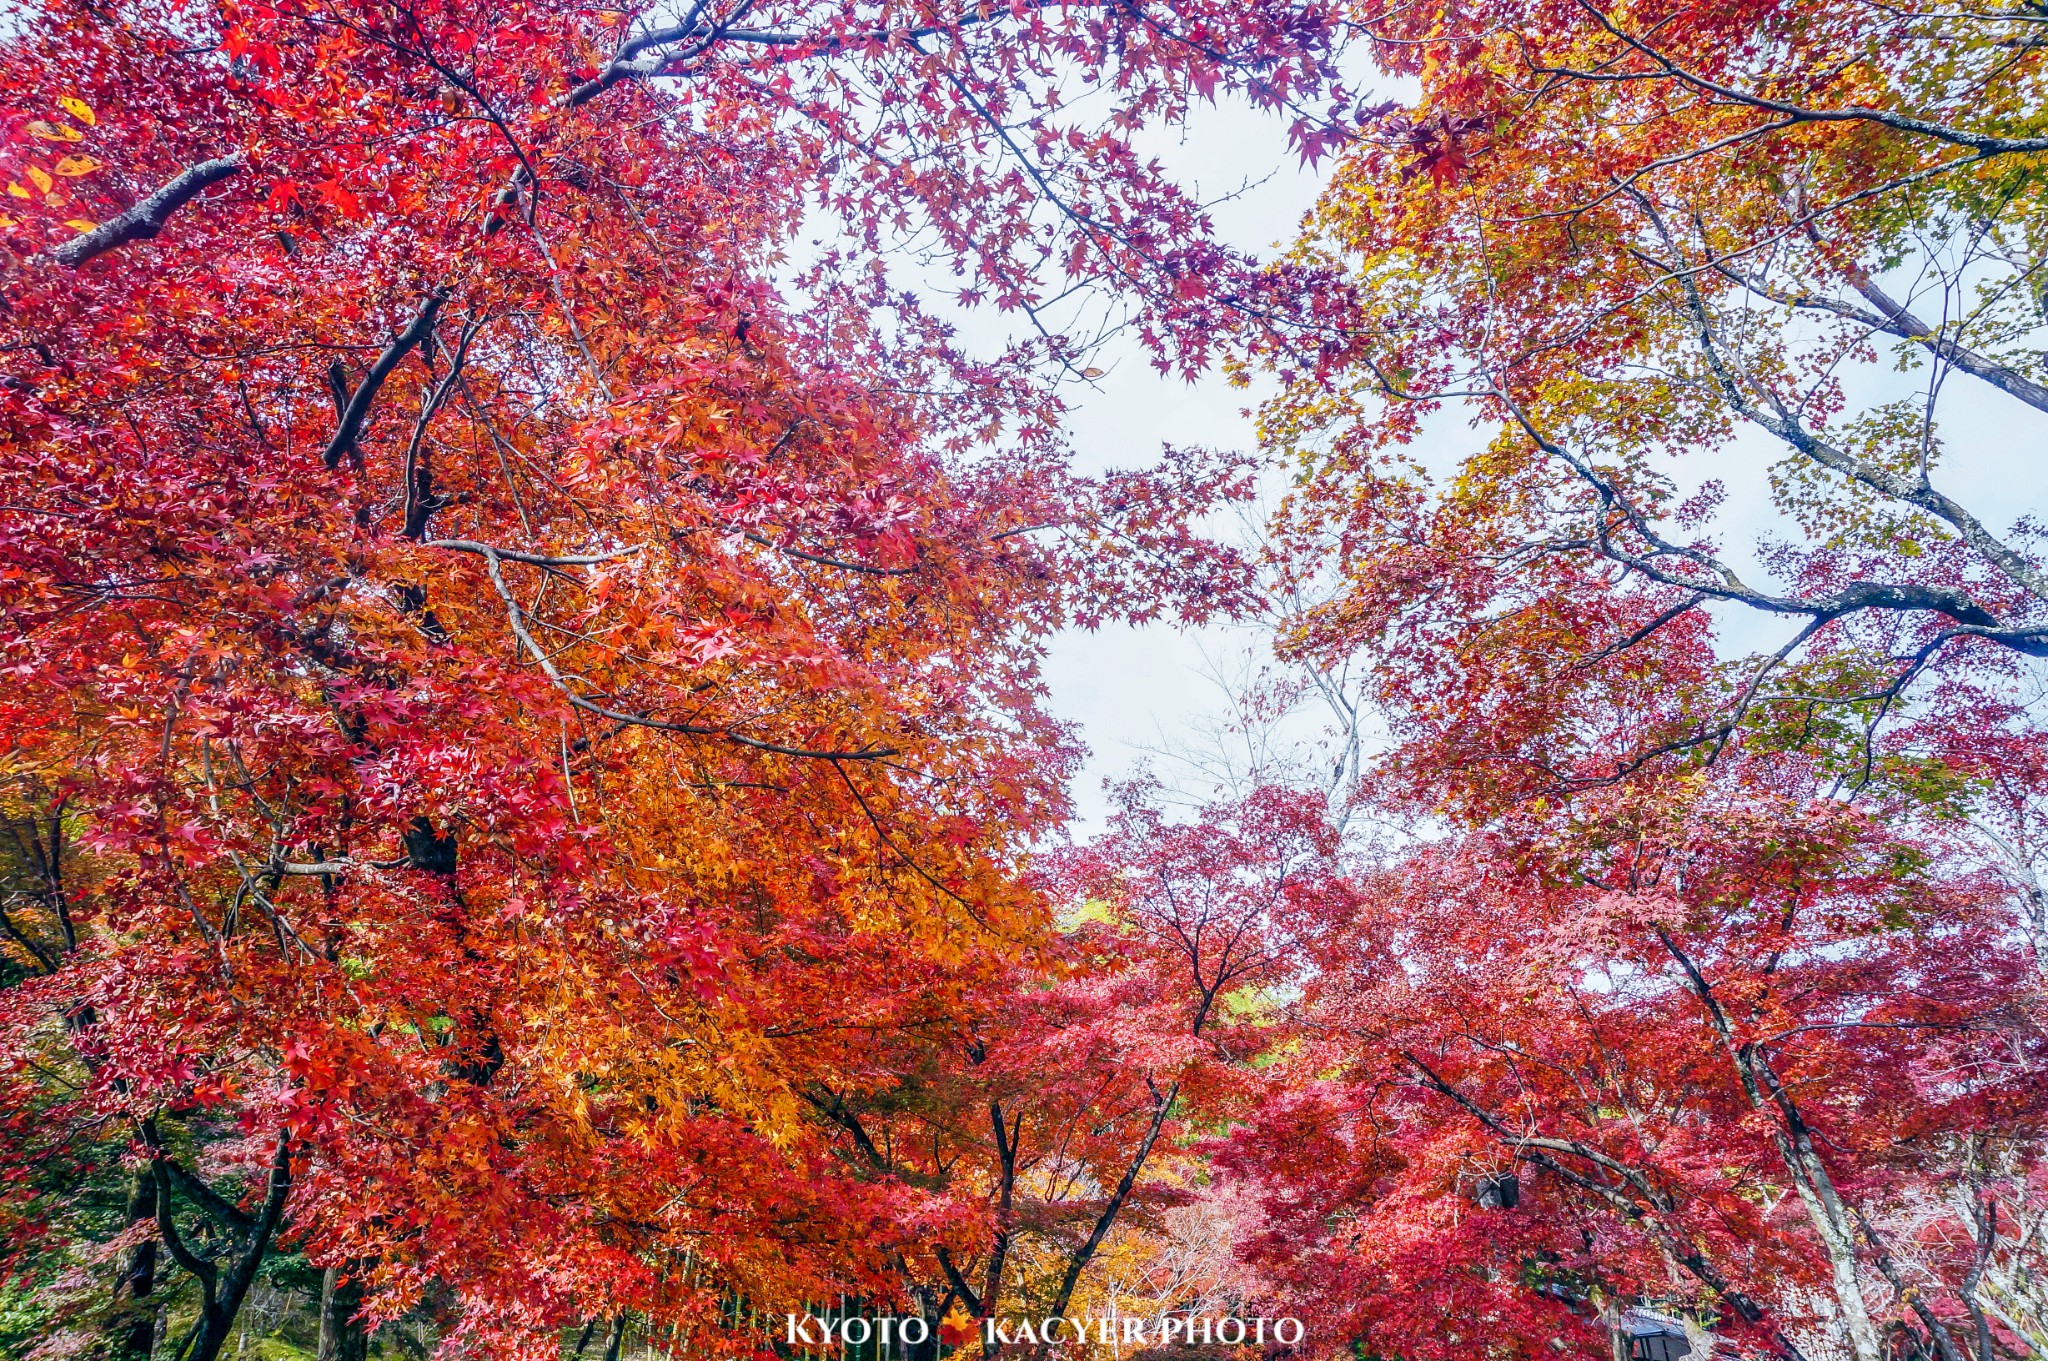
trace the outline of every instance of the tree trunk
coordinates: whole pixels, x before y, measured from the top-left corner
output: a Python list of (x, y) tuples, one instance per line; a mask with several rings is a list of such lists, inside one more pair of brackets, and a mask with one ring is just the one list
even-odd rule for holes
[[(105, 1330), (109, 1340), (109, 1355), (116, 1361), (148, 1361), (154, 1346), (158, 1314), (152, 1299), (158, 1243), (152, 1239), (138, 1244), (128, 1252), (114, 1294), (114, 1305)], [(129, 1226), (156, 1219), (156, 1184), (151, 1170), (146, 1166), (137, 1172), (130, 1188), (126, 1210)]]
[(323, 1273), (319, 1329), (316, 1354), (317, 1361), (367, 1361), (368, 1349), (367, 1330), (355, 1316), (361, 1305), (362, 1291), (359, 1281), (345, 1277), (341, 1267), (328, 1266)]
[(198, 1280), (201, 1290), (198, 1315), (192, 1331), (188, 1361), (217, 1361), (276, 1233), (290, 1188), (290, 1141), (288, 1131), (279, 1131), (265, 1195), (260, 1211), (252, 1217), (236, 1210), (231, 1202), (211, 1193), (188, 1172), (182, 1172), (189, 1192), (198, 1189), (202, 1206), (234, 1234), (237, 1249), (222, 1263), (194, 1253), (177, 1229), (173, 1213), (171, 1162), (155, 1139), (152, 1127), (145, 1121), (145, 1137), (152, 1149), (157, 1222), (166, 1250), (175, 1261)]
[(936, 1297), (938, 1292), (923, 1284), (914, 1284), (909, 1291), (917, 1315), (925, 1321), (926, 1336), (924, 1341), (907, 1345), (903, 1350), (906, 1361), (940, 1361), (939, 1329), (943, 1321), (944, 1305)]
[(1659, 939), (1681, 968), (1702, 1003), (1751, 1107), (1774, 1123), (1770, 1133), (1785, 1164), (1789, 1178), (1829, 1260), (1832, 1287), (1841, 1322), (1856, 1361), (1883, 1361), (1883, 1346), (1864, 1302), (1855, 1248), (1855, 1226), (1811, 1140), (1802, 1112), (1775, 1074), (1762, 1050), (1752, 1041), (1740, 1040), (1700, 966), (1683, 951), (1672, 936), (1661, 927), (1654, 928)]

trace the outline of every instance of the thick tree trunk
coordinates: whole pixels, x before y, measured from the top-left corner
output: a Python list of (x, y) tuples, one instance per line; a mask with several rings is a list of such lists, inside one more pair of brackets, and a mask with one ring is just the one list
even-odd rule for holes
[(1802, 1113), (1756, 1044), (1740, 1039), (1700, 966), (1684, 952), (1670, 934), (1658, 926), (1658, 938), (1684, 972), (1696, 996), (1701, 1001), (1751, 1107), (1774, 1123), (1770, 1133), (1786, 1166), (1788, 1176), (1828, 1258), (1834, 1295), (1846, 1337), (1857, 1361), (1883, 1361), (1883, 1346), (1864, 1301), (1855, 1245), (1856, 1227), (1813, 1143)]
[(1792, 1178), (1797, 1194), (1829, 1258), (1834, 1296), (1841, 1315), (1841, 1322), (1857, 1361), (1883, 1361), (1883, 1346), (1864, 1301), (1853, 1239), (1838, 1217), (1840, 1207), (1831, 1182), (1815, 1158), (1805, 1167), (1794, 1166)]
[(355, 1316), (361, 1305), (362, 1293), (359, 1281), (345, 1277), (341, 1268), (329, 1266), (323, 1274), (319, 1329), (316, 1354), (317, 1361), (367, 1361), (368, 1349), (367, 1330)]

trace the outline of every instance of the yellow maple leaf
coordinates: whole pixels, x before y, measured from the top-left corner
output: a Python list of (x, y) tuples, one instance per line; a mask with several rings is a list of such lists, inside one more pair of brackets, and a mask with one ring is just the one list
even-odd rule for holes
[(62, 158), (54, 167), (57, 175), (68, 177), (80, 177), (101, 168), (103, 163), (87, 155), (73, 155)]
[(67, 112), (89, 126), (96, 126), (97, 120), (93, 109), (82, 100), (74, 96), (64, 96), (59, 98), (58, 103)]
[(48, 193), (52, 188), (54, 182), (48, 173), (44, 171), (39, 167), (31, 165), (26, 168), (26, 174), (40, 192)]
[(94, 231), (99, 224), (91, 220), (79, 219), (72, 219), (65, 222), (66, 226), (82, 232)]
[(71, 127), (55, 125), (43, 120), (34, 120), (27, 125), (27, 131), (33, 136), (44, 140), (68, 142), (81, 141), (84, 135)]

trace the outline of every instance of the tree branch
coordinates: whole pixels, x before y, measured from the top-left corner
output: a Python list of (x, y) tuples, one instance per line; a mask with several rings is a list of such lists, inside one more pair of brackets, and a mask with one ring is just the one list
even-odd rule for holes
[(49, 260), (75, 269), (99, 255), (138, 239), (151, 239), (157, 236), (171, 216), (205, 189), (240, 172), (246, 165), (246, 155), (240, 151), (190, 166), (125, 212), (46, 252)]
[(336, 431), (323, 453), (323, 463), (330, 470), (338, 467), (343, 456), (356, 450), (356, 442), (374, 399), (384, 382), (409, 352), (431, 333), (439, 311), (451, 295), (449, 288), (439, 287), (432, 292), (412, 321), (381, 353), (342, 411)]
[(424, 542), (423, 547), (465, 552), (542, 567), (586, 566), (613, 560), (640, 552), (636, 545), (600, 553), (576, 555), (541, 555), (503, 548), (463, 539), (445, 539)]
[(936, 1256), (951, 1285), (967, 1305), (970, 1312), (977, 1317), (983, 1316), (983, 1305), (981, 1297), (974, 1291), (954, 1262), (948, 1249), (941, 1243), (936, 1250)]
[(770, 753), (832, 762), (882, 760), (899, 755), (895, 748), (871, 747), (851, 752), (800, 748), (756, 739), (726, 728), (656, 719), (611, 709), (577, 694), (526, 626), (524, 613), (504, 580), (500, 565), (501, 551), (484, 544), (470, 545), (468, 541), (440, 541), (447, 546), (461, 545), (466, 551), (476, 551), (484, 557), (490, 578), (507, 611), (508, 622), (516, 638), (549, 680), (573, 707), (617, 722), (656, 730), (723, 739), (740, 745)]
[[(1677, 81), (1728, 100), (1804, 123), (1839, 122), (1870, 122), (1900, 132), (1910, 133), (1973, 150), (1981, 157), (2048, 150), (2048, 137), (2005, 137), (1965, 131), (1935, 121), (1866, 106), (1852, 106), (1836, 109), (1816, 109), (1751, 93), (1709, 79), (1683, 67), (1616, 24), (1609, 15), (1587, 0), (1578, 0), (1582, 8), (1609, 33), (1652, 62)], [(1572, 71), (1563, 73), (1582, 79), (1602, 79), (1597, 73)]]
[(799, 560), (868, 575), (895, 577), (914, 575), (916, 568), (887, 568), (843, 560), (806, 552), (776, 543), (757, 533), (749, 531), (744, 536), (748, 541)]
[(1048, 1317), (1064, 1314), (1067, 1304), (1083, 1270), (1101, 1243), (1127, 1200), (1161, 1130), (1178, 1092), (1179, 1084), (1175, 1083), (1162, 1095), (1157, 1095), (1155, 1108), (1144, 1137), (1111, 1196), (1098, 1217), (1087, 1239), (1072, 1254), (1058, 1290), (1047, 1311)]
[[(1805, 1361), (1799, 1347), (1775, 1324), (1757, 1301), (1731, 1283), (1704, 1255), (1663, 1223), (1661, 1215), (1676, 1212), (1668, 1197), (1648, 1189), (1648, 1179), (1640, 1172), (1574, 1141), (1523, 1138), (1466, 1096), (1405, 1049), (1399, 1055), (1421, 1075), (1428, 1086), (1457, 1103), (1494, 1136), (1515, 1150), (1516, 1158), (1530, 1162), (1608, 1203), (1627, 1221), (1641, 1227), (1666, 1254), (1731, 1305), (1746, 1322), (1764, 1328), (1784, 1361)], [(1598, 1181), (1560, 1163), (1552, 1152), (1580, 1155), (1609, 1171), (1616, 1171), (1651, 1203), (1649, 1211), (1631, 1199), (1619, 1187)]]

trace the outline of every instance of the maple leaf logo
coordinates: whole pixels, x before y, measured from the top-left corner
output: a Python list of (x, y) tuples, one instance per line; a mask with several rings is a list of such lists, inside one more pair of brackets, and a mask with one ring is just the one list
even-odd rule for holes
[(941, 1344), (948, 1346), (962, 1346), (973, 1340), (976, 1331), (974, 1320), (957, 1306), (940, 1323), (938, 1337)]

